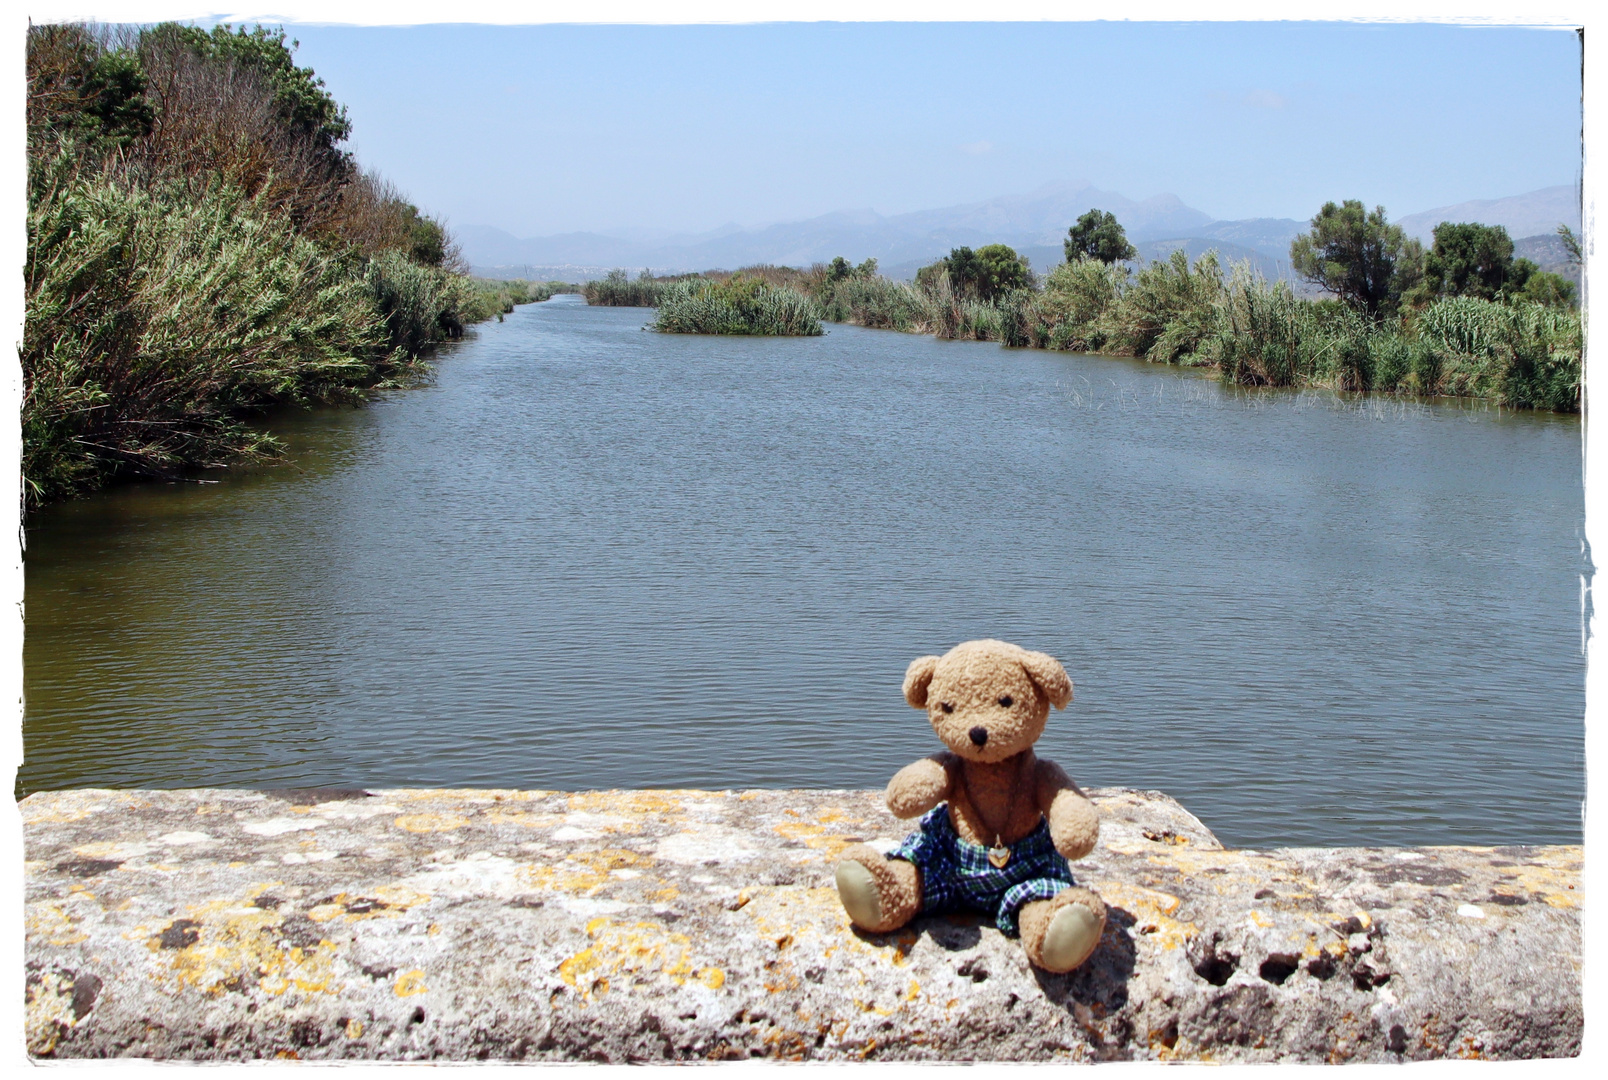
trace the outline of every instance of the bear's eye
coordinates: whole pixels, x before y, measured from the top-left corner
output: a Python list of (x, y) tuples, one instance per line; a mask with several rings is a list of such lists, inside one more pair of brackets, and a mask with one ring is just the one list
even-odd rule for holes
[(1008, 695), (998, 698), (998, 703), (1003, 707), (1010, 708), (1013, 704), (1013, 698)]
[(940, 707), (944, 713), (948, 714), (953, 712), (954, 708), (953, 704), (948, 702), (940, 702)]

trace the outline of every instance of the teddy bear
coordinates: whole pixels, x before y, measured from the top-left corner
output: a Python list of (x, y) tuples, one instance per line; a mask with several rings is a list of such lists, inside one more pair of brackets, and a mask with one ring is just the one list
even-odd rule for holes
[(1096, 893), (1076, 885), (1067, 863), (1091, 852), (1098, 836), (1098, 810), (1058, 765), (1034, 755), (1033, 746), (1044, 730), (1051, 706), (1063, 709), (1072, 698), (1073, 685), (1061, 664), (1050, 656), (993, 639), (962, 642), (943, 656), (923, 656), (910, 663), (902, 689), (910, 706), (923, 709), (947, 750), (906, 766), (894, 775), (886, 790), (886, 804), (898, 819), (921, 817), (918, 830), (887, 856), (863, 843), (844, 849), (834, 873), (839, 895), (852, 924), (867, 932), (887, 932), (903, 926), (918, 914), (970, 910), (990, 914), (1006, 937), (1019, 936), (1029, 961), (1048, 972), (1068, 972), (1080, 966), (1096, 949), (1106, 922), (1106, 908)]

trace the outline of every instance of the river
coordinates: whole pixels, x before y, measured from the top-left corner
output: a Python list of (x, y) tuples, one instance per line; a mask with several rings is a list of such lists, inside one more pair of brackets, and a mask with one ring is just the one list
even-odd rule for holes
[(940, 748), (924, 718), (899, 693), (908, 661), (974, 637), (997, 637), (1057, 655), (1076, 682), (1076, 701), (1053, 716), (1038, 749), (1085, 784), (1165, 789), (1234, 845), (1578, 843), (1583, 792), (1582, 493), (1579, 417), (1298, 391), (1244, 391), (1182, 369), (834, 326), (825, 337), (777, 340), (659, 335), (641, 330), (651, 311), (595, 308), (562, 296), (480, 328), (442, 354), (430, 385), (277, 421), (295, 465), (242, 471), (215, 484), (129, 484), (32, 515), (26, 534), (25, 753), (19, 791), (76, 786), (880, 787), (901, 765)]

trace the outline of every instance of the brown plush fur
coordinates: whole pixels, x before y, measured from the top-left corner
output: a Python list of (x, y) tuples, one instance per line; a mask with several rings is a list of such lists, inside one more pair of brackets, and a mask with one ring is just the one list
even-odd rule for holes
[(1046, 966), (1041, 950), (1049, 927), (1055, 913), (1061, 908), (1070, 904), (1079, 903), (1089, 908), (1103, 928), (1106, 916), (1105, 906), (1096, 894), (1085, 888), (1073, 887), (1064, 890), (1049, 900), (1036, 900), (1023, 905), (1018, 916), (1019, 929), (1024, 950), (1032, 963), (1040, 967)]
[[(1072, 700), (1073, 686), (1061, 665), (1052, 657), (998, 640), (963, 642), (942, 657), (926, 656), (911, 662), (904, 681), (904, 695), (911, 706), (926, 709), (932, 727), (948, 749), (903, 768), (889, 781), (886, 802), (897, 818), (917, 818), (945, 801), (958, 836), (979, 845), (1013, 844), (1035, 830), (1046, 815), (1055, 848), (1071, 861), (1091, 852), (1098, 836), (1098, 812), (1062, 769), (1051, 761), (1038, 759), (1031, 749), (1044, 730), (1051, 707), (1062, 708)], [(877, 882), (885, 924), (903, 912), (900, 922), (862, 929), (883, 931), (904, 924), (920, 907), (919, 874), (909, 862), (885, 858), (860, 844), (843, 855), (866, 866)], [(1105, 909), (1093, 893), (1079, 888), (1023, 907), (1020, 921), (1026, 946), (1030, 921), (1035, 933), (1028, 956), (1033, 960), (1057, 905), (1086, 902), (1103, 923)], [(913, 891), (901, 879), (904, 867), (912, 871)]]
[(857, 861), (868, 869), (876, 883), (883, 916), (879, 923), (861, 928), (871, 932), (887, 932), (904, 925), (919, 912), (921, 904), (920, 876), (915, 866), (908, 861), (884, 858), (876, 849), (864, 844), (855, 844), (845, 849), (840, 857), (841, 861)]

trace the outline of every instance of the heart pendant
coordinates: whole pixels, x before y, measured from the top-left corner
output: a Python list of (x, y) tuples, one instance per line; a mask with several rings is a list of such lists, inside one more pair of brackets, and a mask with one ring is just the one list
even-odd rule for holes
[(987, 850), (987, 857), (992, 866), (998, 869), (1003, 869), (1009, 861), (1012, 853), (1010, 847), (996, 846)]

